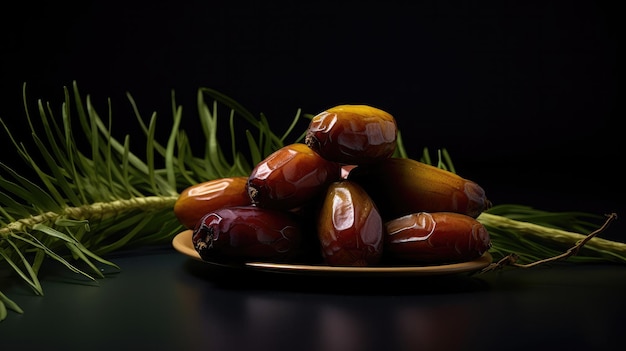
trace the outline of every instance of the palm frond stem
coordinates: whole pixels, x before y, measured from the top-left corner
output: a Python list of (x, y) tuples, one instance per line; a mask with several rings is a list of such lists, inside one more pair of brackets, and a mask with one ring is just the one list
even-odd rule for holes
[(135, 197), (128, 199), (123, 199), (106, 202), (98, 202), (75, 207), (67, 207), (58, 213), (50, 211), (37, 215), (26, 218), (22, 218), (16, 221), (8, 223), (0, 229), (0, 238), (8, 235), (12, 232), (29, 232), (36, 224), (54, 223), (63, 218), (69, 218), (75, 220), (87, 220), (92, 221), (105, 219), (135, 210), (150, 211), (165, 209), (171, 209), (178, 198), (177, 196), (149, 196), (145, 197)]

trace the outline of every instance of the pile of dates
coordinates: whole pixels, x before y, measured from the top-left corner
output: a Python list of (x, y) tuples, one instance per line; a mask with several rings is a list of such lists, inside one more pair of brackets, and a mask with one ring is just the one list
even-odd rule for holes
[(478, 258), (492, 246), (489, 234), (476, 217), (492, 205), (479, 185), (456, 174), (412, 159), (392, 157), (397, 147), (398, 128), (394, 117), (385, 111), (366, 105), (338, 105), (312, 117), (306, 132), (304, 142), (287, 145), (275, 151), (255, 166), (248, 176), (215, 179), (194, 185), (182, 191), (174, 207), (174, 213), (182, 225), (193, 231), (192, 243), (202, 260), (227, 263), (255, 261), (293, 263), (310, 263), (340, 266), (425, 265), (464, 262)]

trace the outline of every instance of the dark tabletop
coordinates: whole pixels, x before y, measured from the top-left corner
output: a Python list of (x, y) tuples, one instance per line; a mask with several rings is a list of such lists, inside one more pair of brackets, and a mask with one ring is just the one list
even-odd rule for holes
[(0, 344), (3, 350), (44, 348), (50, 350), (72, 349), (111, 350), (129, 347), (156, 350), (504, 350), (532, 350), (555, 346), (572, 350), (608, 349), (621, 340), (626, 316), (626, 267), (621, 265), (556, 263), (529, 269), (517, 269), (479, 274), (464, 274), (429, 277), (333, 277), (225, 270), (191, 259), (168, 246), (121, 252), (109, 258), (122, 268), (119, 272), (105, 268), (106, 277), (94, 283), (79, 279), (60, 267), (47, 268), (42, 274), (45, 297), (36, 296), (24, 285), (17, 283), (7, 287), (8, 279), (2, 283), (3, 292), (25, 309), (23, 315), (10, 311), (7, 319), (0, 323)]

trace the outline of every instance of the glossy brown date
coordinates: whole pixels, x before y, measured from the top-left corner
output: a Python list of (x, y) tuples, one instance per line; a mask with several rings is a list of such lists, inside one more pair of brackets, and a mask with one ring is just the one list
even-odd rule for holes
[(261, 207), (280, 209), (292, 209), (300, 206), (322, 193), (331, 182), (338, 180), (341, 176), (341, 168), (339, 164), (326, 160), (306, 145), (301, 143), (295, 143), (283, 147), (271, 154), (255, 166), (248, 178), (248, 194), (253, 203)]
[(370, 266), (378, 264), (382, 256), (383, 242), (383, 222), (375, 205), (366, 192), (358, 184), (348, 181), (341, 181), (330, 184), (317, 218), (317, 231), (323, 259), (330, 266)]
[(247, 177), (242, 176), (240, 177), (231, 177), (221, 178), (203, 182), (190, 186), (181, 192), (173, 208), (174, 214), (182, 225), (189, 229), (193, 229), (201, 218), (207, 213), (224, 207), (246, 205), (252, 204), (247, 192)]
[(290, 213), (274, 210), (261, 208), (252, 206), (238, 206), (224, 208), (205, 214), (193, 231), (192, 242), (194, 248), (203, 260), (219, 262), (242, 262), (252, 260), (258, 260), (282, 262), (296, 259), (301, 253), (303, 238), (301, 224)]
[(484, 189), (474, 182), (449, 171), (408, 158), (389, 158), (370, 166), (359, 166), (351, 170), (348, 175), (348, 179), (360, 184), (374, 200), (380, 209), (384, 219), (386, 221), (408, 214), (420, 212), (452, 212), (461, 213), (475, 218), (485, 210), (491, 207), (491, 203), (486, 196)]
[(386, 222), (384, 240), (385, 260), (418, 263), (449, 263), (469, 261), (477, 258), (484, 254), (491, 246), (490, 236), (486, 228), (478, 221), (471, 217), (456, 213), (439, 212), (431, 213), (422, 212), (408, 215)]
[(308, 126), (305, 137), (305, 143), (325, 158), (337, 162), (345, 164), (370, 164), (391, 156), (397, 147), (397, 123), (392, 115), (380, 109), (366, 105), (340, 105), (329, 109), (313, 117)]

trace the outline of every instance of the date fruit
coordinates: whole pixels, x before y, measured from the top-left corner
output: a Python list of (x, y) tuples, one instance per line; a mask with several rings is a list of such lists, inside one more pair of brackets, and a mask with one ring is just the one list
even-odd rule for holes
[(247, 192), (247, 177), (243, 176), (239, 177), (232, 177), (220, 178), (195, 184), (187, 188), (181, 192), (174, 206), (173, 211), (179, 222), (185, 227), (189, 229), (193, 229), (201, 218), (207, 213), (224, 207), (244, 205), (252, 204)]
[(255, 166), (248, 178), (248, 194), (253, 203), (261, 207), (271, 208), (284, 210), (299, 207), (323, 192), (330, 183), (337, 180), (341, 177), (341, 168), (339, 164), (326, 160), (306, 145), (302, 143), (294, 143), (283, 147), (271, 154)]
[(470, 261), (483, 255), (491, 246), (490, 236), (487, 230), (480, 222), (473, 218), (462, 214), (447, 212), (438, 212), (430, 213), (422, 212), (408, 215), (386, 222), (384, 240), (385, 260), (418, 263), (449, 263)]
[(227, 262), (241, 262), (253, 260), (260, 260), (282, 262), (295, 259), (300, 254), (303, 236), (300, 222), (290, 213), (276, 210), (262, 208), (251, 205), (243, 206), (226, 207), (206, 214), (199, 222), (193, 231), (192, 238), (193, 247), (204, 261)]
[(375, 204), (364, 190), (358, 184), (345, 180), (332, 183), (328, 189), (319, 212), (317, 222), (317, 230), (322, 256), (325, 262), (332, 266), (370, 266), (378, 264), (382, 256), (383, 244), (383, 223)]
[(380, 109), (366, 105), (339, 105), (320, 113), (312, 118), (306, 131), (305, 138), (305, 143), (324, 158), (344, 164), (364, 164), (373, 163), (391, 156), (397, 147), (397, 123), (392, 115)]
[(359, 166), (350, 171), (348, 179), (361, 185), (369, 194), (380, 209), (384, 220), (389, 220), (413, 213), (422, 212), (456, 212), (475, 218), (485, 210), (491, 207), (491, 202), (487, 199), (484, 189), (474, 182), (449, 171), (408, 158), (388, 158), (373, 165)]

